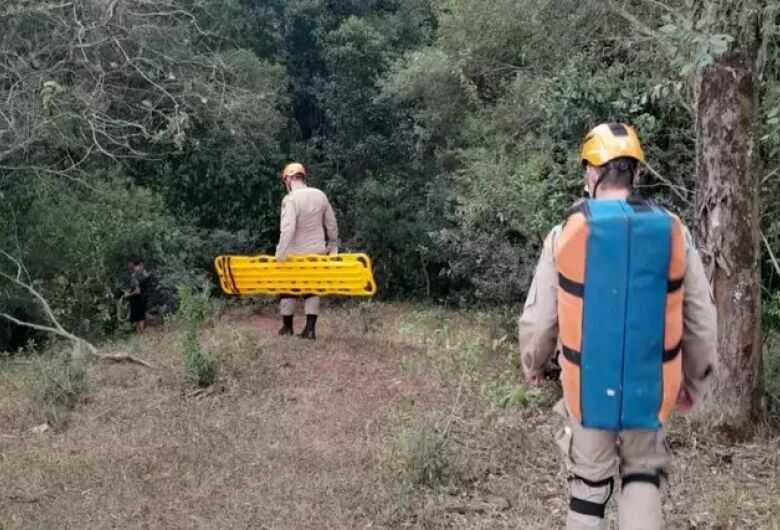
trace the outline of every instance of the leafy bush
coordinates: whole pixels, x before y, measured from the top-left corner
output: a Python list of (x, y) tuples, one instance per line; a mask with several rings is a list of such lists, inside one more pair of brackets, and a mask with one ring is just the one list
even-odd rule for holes
[(178, 320), (183, 326), (183, 347), (186, 358), (186, 365), (191, 378), (201, 387), (208, 387), (216, 382), (218, 371), (217, 359), (214, 355), (201, 347), (198, 335), (213, 306), (209, 300), (207, 291), (203, 290), (196, 292), (188, 287), (179, 290), (180, 306), (177, 316)]
[[(128, 258), (133, 255), (145, 256), (147, 267), (157, 274), (167, 265), (176, 268), (169, 260), (169, 249), (179, 247), (181, 242), (167, 238), (168, 234), (176, 233), (174, 220), (167, 214), (160, 198), (148, 190), (127, 185), (119, 179), (112, 178), (103, 182), (98, 182), (88, 188), (69, 185), (63, 181), (39, 179), (11, 188), (14, 213), (0, 221), (0, 242), (26, 265), (26, 272), (54, 309), (63, 326), (82, 336), (97, 339), (114, 328), (114, 298), (121, 285), (120, 280), (126, 272)], [(0, 285), (0, 289), (6, 289), (4, 300), (16, 300), (16, 305), (32, 319), (39, 318), (37, 306), (30, 301), (26, 293)]]
[[(10, 251), (26, 265), (26, 273), (54, 309), (61, 323), (76, 334), (96, 341), (117, 330), (122, 320), (122, 309), (116, 303), (127, 273), (128, 258), (135, 255), (144, 257), (147, 269), (152, 275), (148, 295), (150, 312), (170, 313), (176, 310), (178, 287), (199, 286), (213, 278), (213, 256), (228, 252), (235, 253), (250, 252), (257, 249), (257, 240), (247, 231), (232, 232), (199, 229), (182, 223), (168, 213), (161, 197), (151, 190), (131, 185), (117, 177), (103, 181), (99, 180), (88, 188), (66, 185), (64, 181), (40, 179), (10, 188), (7, 196), (15, 206), (11, 215), (0, 218), (0, 248)], [(0, 309), (27, 320), (41, 321), (40, 309), (25, 292), (0, 282)], [(29, 337), (17, 338), (15, 330), (0, 327), (0, 350)], [(11, 263), (0, 263), (4, 268)]]

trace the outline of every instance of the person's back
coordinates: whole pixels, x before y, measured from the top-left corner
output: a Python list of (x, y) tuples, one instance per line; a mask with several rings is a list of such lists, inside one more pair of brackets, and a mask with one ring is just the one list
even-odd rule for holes
[(326, 252), (326, 234), (324, 221), (330, 205), (326, 196), (321, 190), (311, 187), (293, 189), (286, 199), (288, 205), (294, 209), (296, 218), (295, 222), (296, 226), (294, 233), (290, 241), (288, 252), (292, 254), (322, 254)]
[(713, 369), (716, 334), (716, 315), (704, 269), (689, 233), (675, 216), (656, 206), (631, 196), (633, 181), (644, 156), (634, 130), (619, 124), (597, 126), (585, 139), (581, 157), (586, 173), (586, 186), (593, 199), (581, 204), (565, 223), (548, 234), (519, 324), (523, 366), (529, 384), (539, 384), (543, 369), (560, 345), (564, 398), (555, 409), (567, 421), (557, 438), (568, 469), (571, 496), (567, 530), (605, 529), (604, 512), (614, 488), (614, 475), (621, 474), (620, 529), (656, 530), (662, 528), (660, 488), (669, 460), (662, 427), (675, 405), (683, 413), (700, 397)]

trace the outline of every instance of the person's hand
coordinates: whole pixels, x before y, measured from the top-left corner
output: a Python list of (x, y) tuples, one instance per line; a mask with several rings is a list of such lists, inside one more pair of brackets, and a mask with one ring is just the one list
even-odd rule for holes
[(278, 263), (282, 263), (286, 261), (287, 260), (287, 256), (283, 256), (279, 255), (277, 257), (276, 255), (276, 260)]
[(542, 385), (544, 380), (544, 376), (543, 371), (539, 370), (527, 370), (526, 368), (525, 373), (526, 383), (530, 386), (534, 387)]
[(682, 385), (678, 394), (676, 406), (676, 410), (679, 414), (684, 416), (691, 412), (694, 406), (694, 402), (693, 398), (687, 388), (683, 385)]

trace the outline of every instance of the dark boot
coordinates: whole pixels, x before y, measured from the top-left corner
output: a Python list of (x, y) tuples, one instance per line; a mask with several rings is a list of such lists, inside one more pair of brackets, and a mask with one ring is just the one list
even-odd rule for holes
[(316, 328), (317, 315), (306, 315), (306, 325), (299, 337), (306, 339), (312, 340), (316, 340), (315, 328)]
[(281, 336), (290, 336), (294, 334), (293, 327), (293, 316), (283, 316), (283, 327), (279, 330), (278, 334)]

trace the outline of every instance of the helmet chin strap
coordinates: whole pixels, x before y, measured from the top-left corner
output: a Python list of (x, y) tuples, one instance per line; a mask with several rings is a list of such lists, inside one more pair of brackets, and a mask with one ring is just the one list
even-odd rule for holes
[(591, 198), (596, 199), (598, 190), (604, 179), (606, 175), (606, 171), (600, 175), (595, 184), (594, 187), (592, 194), (591, 193)]
[(591, 199), (596, 199), (598, 190), (606, 175), (606, 171), (600, 173), (595, 183), (592, 191), (591, 192), (589, 184), (586, 184), (585, 189), (586, 193), (588, 194)]

